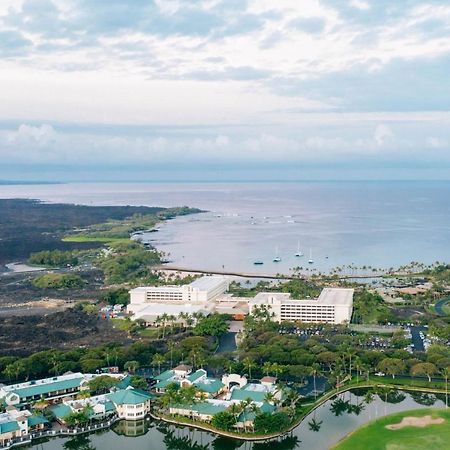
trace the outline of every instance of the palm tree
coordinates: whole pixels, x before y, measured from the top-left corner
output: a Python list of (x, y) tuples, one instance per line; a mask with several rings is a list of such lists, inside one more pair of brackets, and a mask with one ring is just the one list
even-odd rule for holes
[(272, 364), (272, 369), (275, 374), (275, 375), (278, 379), (279, 372), (280, 373), (283, 371), (284, 367), (277, 363), (273, 363), (275, 364)]
[(169, 342), (168, 340), (167, 346), (170, 352), (170, 367), (172, 370), (173, 366), (173, 350), (175, 349), (176, 345), (174, 341), (170, 340)]
[(270, 392), (267, 392), (264, 396), (264, 401), (268, 403), (273, 404), (275, 400), (275, 396), (274, 393)]
[(359, 378), (361, 371), (362, 367), (363, 367), (361, 359), (360, 360), (359, 356), (356, 356), (354, 360), (354, 364), (356, 371), (357, 383), (359, 383)]
[(264, 362), (263, 367), (263, 371), (266, 376), (268, 376), (271, 371), (273, 367), (271, 363), (269, 362)]
[(450, 368), (448, 367), (446, 367), (441, 370), (441, 373), (445, 379), (445, 392), (446, 390), (445, 400), (446, 408), (448, 408), (448, 380), (450, 372)]
[(157, 366), (158, 366), (158, 374), (161, 374), (161, 366), (165, 361), (165, 360), (164, 356), (158, 353), (156, 353), (153, 357), (152, 361), (152, 365)]
[(316, 380), (317, 375), (321, 374), (320, 373), (320, 365), (317, 363), (313, 363), (310, 369), (310, 373), (313, 377), (313, 382), (314, 394), (315, 400), (317, 399)]
[(239, 404), (233, 402), (229, 408), (229, 412), (233, 415), (235, 419), (235, 423), (237, 423), (237, 420), (241, 411)]
[(248, 371), (250, 380), (252, 379), (252, 375), (251, 370), (256, 367), (256, 365), (252, 359), (248, 357), (246, 357), (243, 361), (244, 366), (245, 366)]
[(129, 372), (134, 373), (138, 369), (140, 364), (139, 363), (138, 361), (133, 360), (131, 361), (127, 361), (124, 365), (124, 369)]
[(163, 327), (162, 337), (164, 340), (165, 335), (165, 331), (167, 322), (169, 319), (169, 315), (166, 313), (165, 313), (161, 316), (161, 320)]

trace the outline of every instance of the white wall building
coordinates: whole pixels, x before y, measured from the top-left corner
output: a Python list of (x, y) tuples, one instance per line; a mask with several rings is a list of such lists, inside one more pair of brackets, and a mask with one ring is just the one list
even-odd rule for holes
[(133, 319), (137, 319), (141, 318), (149, 322), (165, 313), (171, 315), (178, 316), (180, 312), (191, 314), (195, 312), (201, 312), (204, 314), (208, 314), (214, 306), (213, 302), (229, 289), (229, 281), (226, 277), (220, 276), (205, 276), (196, 280), (189, 284), (181, 286), (157, 286), (139, 287), (129, 291), (130, 297), (130, 303), (127, 307), (127, 313), (134, 315)]
[(267, 308), (269, 312), (273, 314), (273, 320), (280, 322), (283, 321), (299, 321), (307, 323), (323, 323), (336, 324), (349, 323), (351, 319), (353, 308), (353, 298), (354, 290), (342, 288), (324, 288), (317, 299), (298, 300), (292, 299), (289, 293), (259, 293), (253, 299), (249, 300), (249, 313), (252, 314), (256, 308), (262, 306)]

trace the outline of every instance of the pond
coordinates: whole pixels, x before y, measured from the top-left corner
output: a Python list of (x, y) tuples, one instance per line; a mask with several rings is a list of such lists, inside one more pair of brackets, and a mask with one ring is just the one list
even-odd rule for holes
[(310, 415), (288, 436), (268, 443), (252, 443), (214, 436), (211, 433), (193, 430), (183, 427), (177, 427), (150, 420), (135, 422), (119, 422), (111, 430), (75, 438), (57, 438), (34, 444), (28, 448), (39, 450), (73, 449), (80, 450), (195, 450), (291, 450), (295, 449), (324, 450), (329, 448), (349, 433), (370, 421), (388, 414), (414, 409), (434, 407), (439, 408), (445, 407), (444, 398), (424, 393), (408, 393), (400, 391), (390, 391), (381, 395), (369, 396), (366, 390), (361, 389), (342, 394), (326, 402)]

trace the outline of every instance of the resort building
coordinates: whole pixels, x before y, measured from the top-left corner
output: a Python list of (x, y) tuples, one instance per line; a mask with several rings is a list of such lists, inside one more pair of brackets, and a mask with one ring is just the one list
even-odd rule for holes
[(89, 377), (79, 373), (72, 373), (39, 380), (35, 380), (17, 384), (4, 386), (0, 386), (0, 399), (4, 399), (5, 403), (9, 405), (27, 404), (40, 399), (52, 400), (73, 395), (84, 389), (88, 388)]
[(5, 412), (0, 414), (0, 446), (7, 445), (12, 439), (21, 438), (27, 435), (32, 431), (36, 431), (45, 427), (49, 423), (43, 416), (33, 415), (29, 410), (19, 410), (14, 407), (8, 407)]
[[(52, 401), (68, 397), (74, 396), (81, 391), (88, 389), (89, 380), (101, 375), (95, 374), (69, 373), (62, 375), (38, 380), (34, 380), (11, 385), (0, 385), (0, 400), (4, 401), (6, 405), (25, 405), (41, 399)], [(109, 374), (109, 376), (124, 379), (123, 375), (115, 374)]]
[(165, 314), (176, 317), (178, 319), (187, 314), (192, 315), (198, 313), (204, 315), (208, 315), (214, 307), (214, 301), (229, 289), (229, 282), (227, 278), (222, 276), (205, 276), (196, 280), (189, 284), (181, 286), (159, 286), (139, 287), (129, 291), (130, 297), (130, 302), (127, 308), (127, 313), (132, 315), (134, 320), (140, 319), (149, 324), (153, 324), (157, 318)]
[(81, 412), (89, 407), (89, 418), (96, 420), (103, 420), (115, 413), (115, 408), (113, 404), (106, 395), (98, 395), (82, 399), (68, 400), (63, 400), (63, 402), (51, 408), (56, 417), (59, 422), (64, 423), (65, 419), (69, 414)]
[(207, 372), (203, 369), (199, 369), (193, 373), (190, 366), (181, 365), (172, 370), (166, 371), (155, 377), (157, 382), (154, 386), (155, 391), (158, 393), (164, 393), (167, 386), (174, 383), (181, 387), (195, 386), (198, 391), (200, 391), (203, 398), (214, 398), (221, 394), (224, 391), (225, 385), (221, 380), (214, 378), (208, 376)]
[(291, 298), (290, 293), (274, 293), (270, 292), (257, 294), (253, 299), (249, 300), (249, 313), (253, 314), (260, 308), (267, 310), (272, 316), (274, 321), (298, 321), (308, 323), (319, 323), (338, 324), (349, 323), (351, 319), (353, 308), (353, 298), (354, 290), (342, 288), (324, 288), (317, 299), (296, 300)]
[(153, 396), (147, 392), (135, 389), (130, 388), (123, 390), (121, 390), (105, 395), (113, 404), (118, 417), (122, 419), (133, 421), (143, 419), (150, 411), (151, 403)]
[(238, 375), (232, 374), (223, 376), (221, 394), (218, 398), (208, 398), (190, 405), (174, 405), (169, 408), (171, 414), (183, 415), (199, 421), (210, 422), (217, 413), (229, 410), (234, 405), (238, 405), (240, 409), (239, 414), (236, 419), (235, 428), (249, 428), (253, 427), (254, 418), (259, 414), (264, 412), (271, 413), (276, 410), (275, 402), (282, 400), (282, 391), (276, 384), (276, 378), (270, 377), (264, 377), (260, 383), (247, 383), (246, 377), (241, 377)]

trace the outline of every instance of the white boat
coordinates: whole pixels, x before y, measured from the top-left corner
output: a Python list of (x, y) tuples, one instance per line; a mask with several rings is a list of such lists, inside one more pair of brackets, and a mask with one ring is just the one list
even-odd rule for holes
[(276, 256), (273, 258), (273, 262), (281, 262), (281, 258), (278, 253), (278, 247), (276, 247)]
[(310, 248), (310, 257), (308, 261), (309, 264), (313, 264), (314, 262), (314, 260), (312, 258), (312, 251)]
[(300, 249), (300, 243), (298, 240), (298, 245), (297, 252), (295, 254), (296, 257), (300, 257), (304, 256), (303, 252)]

